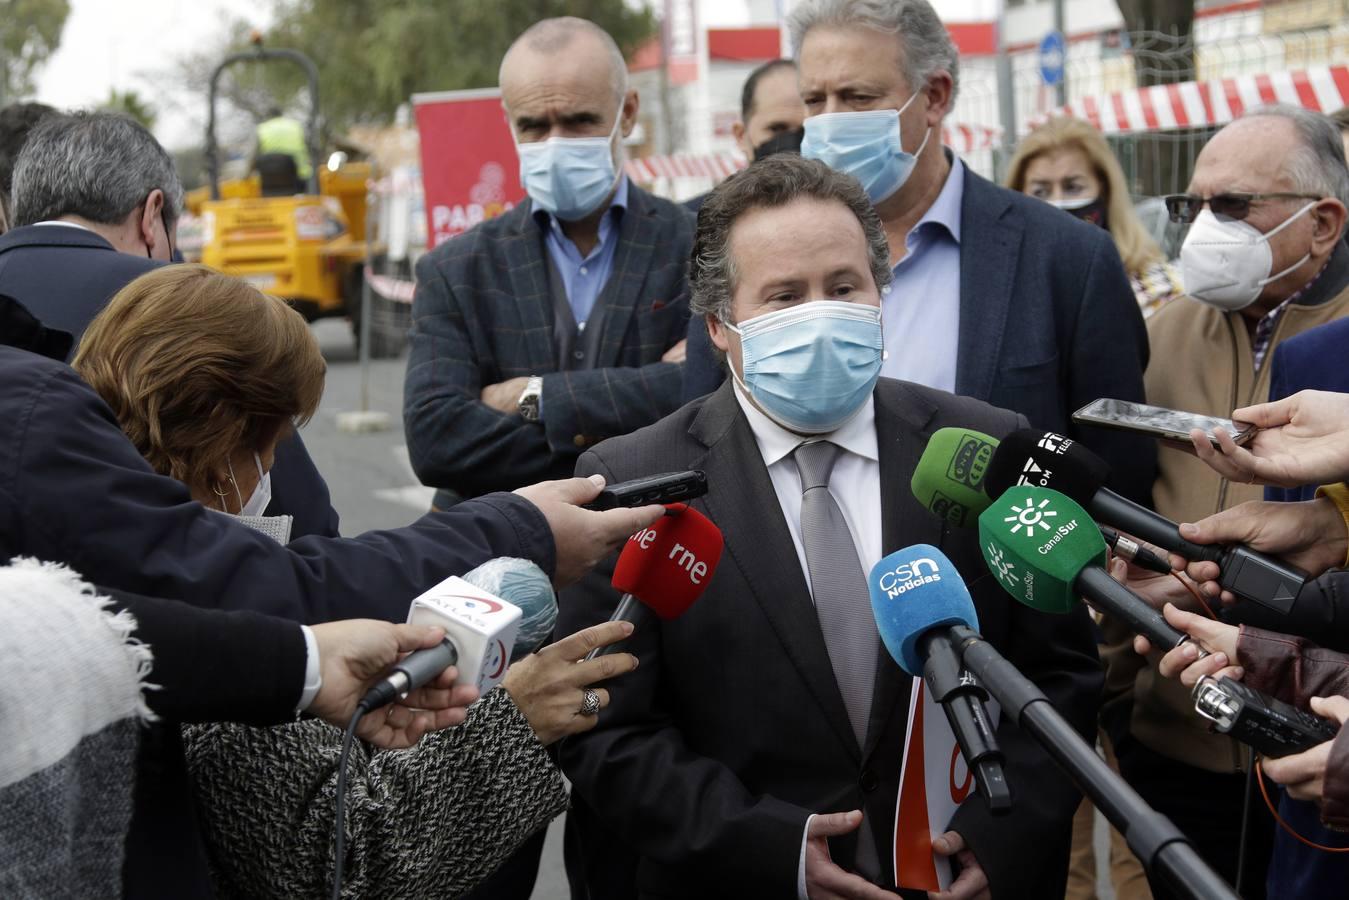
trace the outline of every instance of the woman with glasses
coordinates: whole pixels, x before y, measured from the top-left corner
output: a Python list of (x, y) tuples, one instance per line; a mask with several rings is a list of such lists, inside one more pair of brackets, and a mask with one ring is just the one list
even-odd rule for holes
[(1058, 116), (1033, 131), (1019, 145), (1008, 170), (1007, 187), (1042, 200), (1086, 222), (1107, 229), (1114, 240), (1145, 318), (1169, 301), (1183, 294), (1180, 277), (1136, 215), (1122, 170), (1101, 133), (1084, 120)]

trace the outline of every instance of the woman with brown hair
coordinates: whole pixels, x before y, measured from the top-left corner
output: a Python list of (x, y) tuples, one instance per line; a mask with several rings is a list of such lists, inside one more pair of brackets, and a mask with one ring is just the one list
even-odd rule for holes
[[(289, 517), (263, 517), (276, 441), (317, 411), (327, 370), (316, 341), (300, 314), (243, 281), (200, 265), (176, 265), (148, 272), (119, 291), (84, 333), (73, 366), (112, 409), (121, 427), (155, 470), (185, 483), (196, 501), (285, 542)], [(590, 686), (635, 669), (636, 658), (620, 652), (582, 663), (588, 650), (626, 638), (632, 626), (612, 621), (583, 630), (512, 663), (502, 683), (469, 709), (465, 724), (430, 735), (411, 750), (385, 753), (358, 742), (352, 750), (345, 896), (455, 896), (482, 880), (525, 840), (566, 808), (566, 787), (545, 746), (594, 726), (596, 715), (578, 710), (574, 695), (594, 694), (597, 707), (608, 706), (608, 690)], [(333, 858), (333, 817), (342, 730), (312, 719), (266, 729), (231, 723), (185, 729), (187, 758), (212, 861), (214, 888), (220, 896), (319, 896), (327, 893)]]
[(317, 342), (301, 316), (279, 299), (267, 296), (244, 282), (201, 265), (180, 265), (154, 270), (121, 290), (86, 330), (72, 365), (111, 407), (125, 433), (155, 470), (186, 484), (194, 498), (211, 509), (234, 516), (285, 544), (290, 537), (290, 516), (262, 516), (271, 496), (270, 471), (278, 441), (313, 417), (323, 393), (326, 365)]
[(1056, 117), (1035, 129), (1020, 142), (1010, 164), (1006, 184), (1009, 188), (1047, 202), (1091, 224), (1107, 229), (1113, 238), (1144, 316), (1149, 316), (1167, 302), (1184, 294), (1179, 275), (1135, 213), (1124, 173), (1101, 133), (1086, 121), (1069, 117)]

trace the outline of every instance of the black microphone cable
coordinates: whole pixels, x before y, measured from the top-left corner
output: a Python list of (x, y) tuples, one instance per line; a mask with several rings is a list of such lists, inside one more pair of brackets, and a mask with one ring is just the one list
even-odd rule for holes
[(338, 776), (336, 788), (335, 811), (335, 852), (333, 885), (330, 900), (340, 900), (345, 858), (345, 831), (344, 814), (350, 753), (354, 739), (355, 731), (361, 719), (382, 703), (374, 703), (376, 691), (372, 688), (357, 706), (346, 728), (339, 757)]

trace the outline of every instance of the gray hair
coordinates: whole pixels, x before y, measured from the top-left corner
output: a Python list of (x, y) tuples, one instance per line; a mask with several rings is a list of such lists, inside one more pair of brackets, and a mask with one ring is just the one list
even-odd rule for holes
[(781, 207), (800, 199), (830, 200), (844, 205), (857, 217), (866, 238), (870, 270), (879, 291), (892, 281), (887, 238), (879, 218), (857, 179), (834, 170), (821, 161), (806, 159), (788, 152), (760, 160), (722, 182), (707, 198), (699, 212), (690, 263), (691, 308), (694, 315), (713, 315), (724, 322), (730, 322), (732, 299), (738, 275), (728, 244), (733, 224), (753, 209)]
[(628, 87), (627, 61), (611, 35), (601, 27), (586, 19), (570, 16), (565, 16), (540, 20), (529, 27), (514, 41), (503, 57), (498, 78), (499, 85), (506, 61), (517, 46), (524, 45), (537, 52), (550, 55), (558, 53), (569, 47), (578, 35), (589, 34), (599, 40), (606, 48), (610, 66), (610, 80), (616, 102), (621, 104)]
[(1300, 149), (1285, 161), (1285, 168), (1297, 191), (1336, 199), (1349, 208), (1349, 173), (1339, 128), (1331, 118), (1323, 114), (1290, 104), (1271, 104), (1254, 107), (1239, 118), (1274, 117), (1286, 119), (1294, 126), (1299, 138)]
[(146, 128), (124, 115), (95, 111), (47, 115), (32, 131), (16, 163), (13, 181), (14, 224), (26, 225), (74, 214), (97, 223), (111, 225), (122, 223), (156, 188), (164, 192), (165, 216), (170, 223), (176, 220), (182, 209), (183, 189), (171, 157)]
[(938, 70), (946, 70), (952, 78), (951, 102), (955, 100), (959, 85), (958, 52), (943, 23), (927, 0), (802, 0), (787, 17), (794, 57), (799, 59), (803, 42), (808, 32), (816, 26), (859, 26), (898, 36), (903, 57), (904, 75), (911, 89), (917, 93)]

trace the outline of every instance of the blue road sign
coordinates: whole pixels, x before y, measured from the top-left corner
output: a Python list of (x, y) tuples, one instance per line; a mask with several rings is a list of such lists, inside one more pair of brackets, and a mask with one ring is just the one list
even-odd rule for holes
[(1057, 31), (1049, 31), (1039, 44), (1039, 66), (1043, 81), (1046, 85), (1053, 86), (1059, 84), (1063, 79), (1066, 54), (1066, 46), (1063, 34)]

